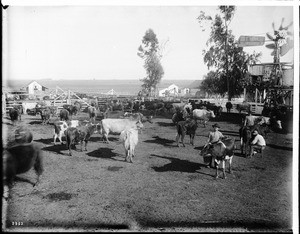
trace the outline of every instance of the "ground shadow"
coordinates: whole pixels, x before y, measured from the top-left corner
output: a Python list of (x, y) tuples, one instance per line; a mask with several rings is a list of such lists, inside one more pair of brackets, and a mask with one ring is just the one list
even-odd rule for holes
[(289, 151), (293, 151), (293, 148), (292, 147), (280, 146), (272, 144), (267, 144), (267, 146), (271, 148), (285, 150)]
[[(53, 146), (53, 138), (48, 138), (50, 139), (44, 139), (34, 140), (35, 142), (39, 142), (44, 144), (51, 145), (52, 144)], [(60, 144), (58, 141), (57, 144)]]
[(236, 149), (234, 152), (234, 156), (244, 158), (246, 158), (245, 154), (241, 154), (241, 153), (240, 149), (238, 153)]
[(38, 124), (42, 124), (42, 120), (38, 120), (37, 122), (36, 120), (34, 121), (29, 122), (30, 125)]
[(157, 155), (155, 154), (151, 154), (151, 157), (157, 157), (167, 159), (171, 161), (171, 162), (160, 167), (153, 166), (153, 167), (151, 168), (157, 172), (159, 172), (176, 171), (192, 173), (198, 172), (197, 170), (201, 169), (201, 167), (205, 167), (206, 165), (200, 163), (196, 163), (185, 160), (180, 159), (176, 158), (169, 157)]
[(173, 123), (160, 122), (156, 122), (159, 126), (166, 127), (172, 127), (176, 125)]
[(70, 154), (65, 154), (60, 151), (64, 151), (68, 150), (66, 144), (57, 143), (57, 145), (48, 146), (43, 148), (42, 149), (42, 150), (47, 151), (55, 152), (55, 153), (64, 155), (68, 155)]
[(118, 160), (113, 157), (118, 156), (120, 155), (115, 153), (114, 154), (113, 149), (107, 148), (100, 148), (91, 152), (87, 153), (88, 156), (98, 158), (106, 159), (110, 159), (119, 161), (121, 160)]
[(221, 131), (223, 135), (232, 136), (239, 136), (239, 132), (233, 131), (221, 130)]
[(102, 141), (102, 137), (98, 136), (92, 136), (94, 137), (89, 137), (91, 138), (87, 141), (90, 142), (101, 142)]
[(163, 138), (158, 137), (160, 136), (156, 136), (151, 138), (155, 138), (152, 140), (147, 140), (143, 142), (149, 143), (160, 144), (164, 146), (173, 147), (177, 147), (177, 145), (174, 145), (174, 142), (176, 141)]

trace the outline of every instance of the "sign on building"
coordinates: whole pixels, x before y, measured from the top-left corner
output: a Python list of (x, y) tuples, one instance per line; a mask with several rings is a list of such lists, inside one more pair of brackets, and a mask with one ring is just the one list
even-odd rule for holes
[(254, 46), (259, 46), (264, 44), (265, 42), (265, 37), (263, 36), (240, 36), (239, 40), (238, 41), (238, 45), (239, 47)]

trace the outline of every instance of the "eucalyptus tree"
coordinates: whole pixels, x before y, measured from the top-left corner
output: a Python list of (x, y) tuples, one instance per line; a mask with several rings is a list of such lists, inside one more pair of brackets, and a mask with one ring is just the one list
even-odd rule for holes
[(205, 63), (208, 67), (208, 69), (214, 68), (219, 81), (217, 85), (219, 86), (217, 90), (219, 94), (223, 95), (227, 92), (229, 101), (232, 97), (240, 95), (243, 90), (243, 82), (244, 78), (247, 73), (247, 68), (249, 63), (257, 62), (261, 54), (253, 52), (252, 56), (243, 51), (243, 47), (238, 47), (234, 36), (229, 28), (229, 26), (234, 16), (236, 10), (236, 6), (217, 6), (221, 14), (216, 14), (213, 18), (201, 11), (197, 19), (204, 32), (205, 29), (205, 23), (210, 23), (210, 36), (206, 43), (207, 49), (202, 51)]
[(142, 83), (143, 81), (142, 88), (151, 95), (152, 95), (153, 91), (155, 91), (158, 84), (161, 80), (164, 74), (164, 70), (161, 64), (161, 60), (162, 56), (160, 49), (158, 40), (156, 35), (152, 29), (148, 29), (145, 34), (142, 40), (142, 44), (138, 47), (138, 56), (142, 58), (144, 61), (144, 67), (146, 71), (147, 76), (141, 79)]

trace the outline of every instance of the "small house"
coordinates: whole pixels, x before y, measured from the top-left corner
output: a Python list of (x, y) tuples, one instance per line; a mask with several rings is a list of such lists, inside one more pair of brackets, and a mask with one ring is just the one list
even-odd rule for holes
[(42, 94), (40, 93), (47, 91), (45, 90), (49, 89), (43, 86), (37, 82), (35, 81), (30, 82), (26, 87), (26, 90), (28, 94), (34, 95), (37, 94)]

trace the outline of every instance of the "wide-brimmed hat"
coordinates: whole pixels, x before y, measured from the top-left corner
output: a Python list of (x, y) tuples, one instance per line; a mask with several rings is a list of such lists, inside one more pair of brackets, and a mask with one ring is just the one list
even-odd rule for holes
[(220, 128), (220, 126), (216, 123), (217, 124), (213, 124), (212, 127), (215, 127)]

